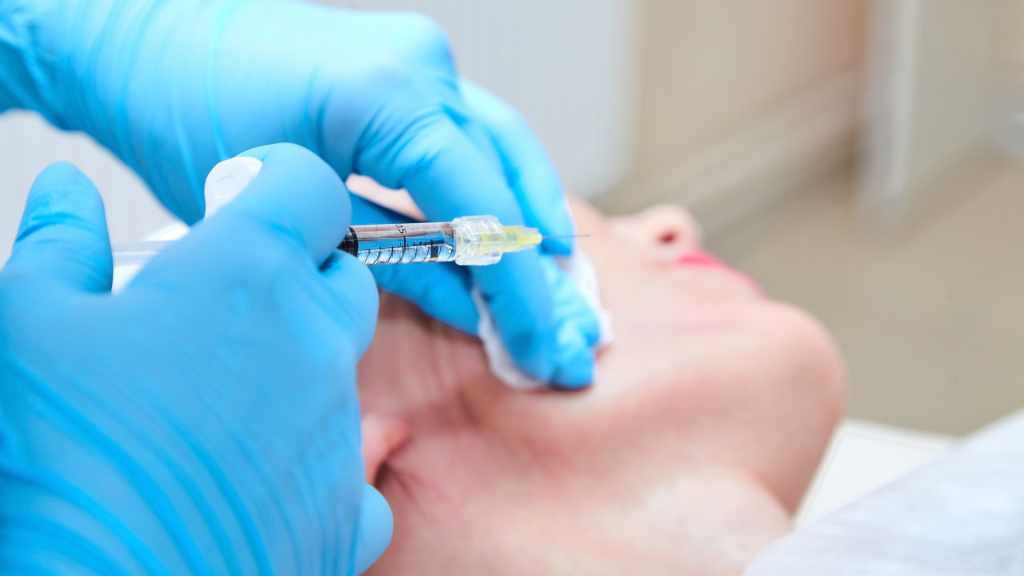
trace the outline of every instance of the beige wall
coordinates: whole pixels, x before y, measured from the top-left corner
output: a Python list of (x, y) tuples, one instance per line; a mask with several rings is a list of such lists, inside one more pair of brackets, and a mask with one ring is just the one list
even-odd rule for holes
[(636, 208), (652, 201), (677, 200), (685, 204), (699, 183), (678, 175), (717, 147), (725, 147), (809, 92), (839, 76), (859, 76), (865, 49), (869, 0), (644, 0), (643, 5), (641, 85), (637, 161), (631, 182), (603, 204), (611, 210)]
[(646, 0), (645, 16), (639, 171), (645, 175), (665, 171), (709, 145), (732, 134), (757, 117), (835, 73), (858, 66), (864, 50), (866, 3), (862, 0), (694, 0)]

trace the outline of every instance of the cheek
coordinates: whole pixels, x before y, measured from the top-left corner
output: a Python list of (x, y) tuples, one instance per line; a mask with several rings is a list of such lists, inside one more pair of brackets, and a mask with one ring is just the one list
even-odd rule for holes
[(613, 280), (610, 286), (602, 286), (601, 297), (612, 316), (612, 328), (615, 333), (631, 331), (642, 337), (645, 332), (665, 333), (669, 339), (675, 335), (708, 332), (734, 332), (742, 334), (750, 315), (766, 304), (750, 285), (727, 276), (684, 270), (669, 270), (662, 274), (643, 276), (625, 274)]
[(762, 305), (765, 301), (761, 288), (746, 275), (724, 267), (695, 266), (627, 259), (618, 251), (594, 257), (600, 274), (600, 295), (603, 305), (613, 314), (613, 326), (624, 322), (642, 325), (664, 325), (678, 322), (690, 313), (709, 307), (719, 311), (734, 307), (742, 308), (751, 305)]
[(676, 300), (727, 304), (731, 303), (740, 306), (750, 304), (763, 304), (766, 300), (764, 292), (758, 283), (749, 275), (725, 266), (710, 256), (710, 263), (694, 264), (674, 264), (663, 268), (660, 275), (662, 280), (659, 284), (666, 288)]

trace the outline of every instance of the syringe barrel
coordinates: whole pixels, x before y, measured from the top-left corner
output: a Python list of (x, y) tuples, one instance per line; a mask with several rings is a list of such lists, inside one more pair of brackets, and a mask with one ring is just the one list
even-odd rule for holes
[(489, 265), (500, 261), (502, 254), (509, 249), (505, 227), (493, 216), (458, 217), (451, 222), (354, 226), (350, 227), (339, 249), (355, 256), (364, 264), (373, 265), (455, 261), (458, 265)]
[(373, 265), (452, 261), (456, 259), (456, 246), (455, 231), (451, 223), (426, 223), (352, 226), (338, 248), (356, 257), (365, 264)]

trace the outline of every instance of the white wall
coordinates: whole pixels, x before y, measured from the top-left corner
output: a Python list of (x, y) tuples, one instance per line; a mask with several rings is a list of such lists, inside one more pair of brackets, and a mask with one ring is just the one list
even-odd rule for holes
[[(436, 19), (448, 30), (461, 74), (496, 92), (524, 113), (549, 151), (568, 190), (586, 196), (598, 194), (626, 176), (632, 158), (633, 92), (636, 86), (633, 48), (638, 0), (377, 0), (322, 0), (328, 4), (354, 8), (418, 10)], [(169, 215), (146, 195), (142, 183), (115, 159), (84, 136), (58, 133), (33, 115), (11, 111), (0, 116), (0, 262), (8, 257), (27, 192), (34, 176), (51, 161), (66, 160), (76, 163), (97, 184), (106, 201), (108, 221), (113, 241), (136, 240), (169, 221)]]

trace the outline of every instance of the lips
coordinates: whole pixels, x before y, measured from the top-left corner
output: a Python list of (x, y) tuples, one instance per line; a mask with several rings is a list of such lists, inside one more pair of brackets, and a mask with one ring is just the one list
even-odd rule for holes
[(685, 253), (676, 259), (675, 264), (683, 266), (699, 267), (718, 270), (726, 273), (738, 279), (752, 287), (759, 295), (765, 295), (764, 289), (752, 277), (745, 273), (730, 267), (713, 255), (707, 252), (699, 250), (694, 250)]
[(699, 250), (696, 250), (685, 253), (676, 260), (676, 263), (681, 265), (700, 266), (719, 268), (728, 268), (724, 263), (712, 254)]

